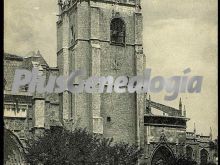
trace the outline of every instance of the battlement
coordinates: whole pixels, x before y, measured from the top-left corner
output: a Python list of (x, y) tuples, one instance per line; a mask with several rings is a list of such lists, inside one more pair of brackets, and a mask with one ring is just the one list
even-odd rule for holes
[(120, 4), (132, 4), (134, 5), (139, 1), (135, 0), (101, 0), (101, 1), (113, 3)]
[[(140, 0), (92, 0), (95, 2), (100, 2), (114, 4), (122, 5), (126, 5), (139, 6), (140, 8)], [(81, 0), (58, 0), (58, 3), (60, 10), (61, 13), (60, 14), (65, 11), (69, 10), (69, 9), (77, 4), (77, 3), (83, 1)], [(88, 0), (83, 0), (86, 1)]]
[(190, 137), (194, 137), (194, 132), (186, 132), (186, 136), (190, 138)]
[(200, 139), (203, 140), (210, 140), (210, 136), (201, 136), (200, 134)]
[(186, 132), (186, 135), (187, 139), (197, 139), (199, 141), (210, 141), (211, 139), (211, 137), (209, 136), (207, 136), (196, 134), (193, 132)]

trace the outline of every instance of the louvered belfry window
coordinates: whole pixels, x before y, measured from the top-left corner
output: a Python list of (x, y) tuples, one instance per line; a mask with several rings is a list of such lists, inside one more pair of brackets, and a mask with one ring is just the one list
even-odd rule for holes
[(113, 19), (112, 19), (110, 27), (111, 33), (111, 42), (112, 44), (123, 45), (125, 44), (125, 25), (124, 21), (120, 18), (115, 18)]

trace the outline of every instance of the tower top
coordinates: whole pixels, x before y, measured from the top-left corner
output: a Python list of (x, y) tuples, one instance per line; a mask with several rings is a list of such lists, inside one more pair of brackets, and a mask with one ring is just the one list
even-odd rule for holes
[(184, 104), (183, 115), (185, 118), (186, 116), (186, 108)]
[(212, 139), (212, 128), (210, 126), (210, 134), (209, 134), (211, 141)]
[(179, 110), (183, 111), (182, 110), (182, 101), (180, 96), (179, 105)]
[(182, 101), (180, 96), (179, 105), (183, 106), (182, 105)]
[[(89, 0), (91, 1), (104, 3), (108, 3), (114, 5), (125, 5), (132, 6), (137, 8), (137, 10), (141, 10), (141, 5), (140, 0)], [(88, 0), (57, 0), (58, 2), (58, 4), (60, 11), (59, 15), (60, 14), (65, 11), (66, 11), (79, 2), (84, 1), (90, 1)]]
[(196, 133), (196, 126), (194, 122), (194, 133)]

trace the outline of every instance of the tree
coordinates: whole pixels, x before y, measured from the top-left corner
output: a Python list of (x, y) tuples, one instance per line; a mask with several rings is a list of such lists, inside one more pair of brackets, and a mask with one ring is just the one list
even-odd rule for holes
[(218, 140), (216, 138), (214, 141), (210, 141), (209, 144), (209, 146), (211, 150), (215, 150), (215, 152), (218, 148)]
[(136, 146), (134, 145), (130, 145), (126, 143), (116, 143), (111, 149), (111, 155), (113, 160), (112, 164), (115, 165), (119, 164), (122, 165), (127, 165), (127, 164), (131, 165), (135, 165), (137, 163), (138, 159), (142, 153), (142, 150), (138, 150)]
[(216, 165), (216, 163), (211, 161), (206, 164), (208, 165)]
[(126, 143), (113, 143), (113, 139), (102, 138), (102, 137), (90, 133), (85, 130), (77, 129), (72, 132), (62, 128), (56, 129), (58, 128), (47, 131), (43, 136), (35, 138), (33, 137), (27, 140), (26, 155), (26, 159), (28, 163), (35, 165), (39, 164), (54, 165), (108, 165), (118, 165), (116, 164), (125, 165), (132, 165), (136, 163), (138, 159), (142, 152), (143, 151), (134, 145), (130, 145)]
[(180, 157), (176, 157), (175, 160), (175, 165), (197, 165), (196, 161), (191, 159), (191, 158), (184, 156), (178, 156)]

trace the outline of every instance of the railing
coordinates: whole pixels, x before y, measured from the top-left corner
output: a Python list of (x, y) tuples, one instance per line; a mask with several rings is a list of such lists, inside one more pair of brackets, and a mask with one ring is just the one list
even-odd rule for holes
[[(4, 117), (13, 117), (26, 118), (27, 116), (28, 104), (22, 104), (18, 103), (18, 105), (14, 104), (16, 103), (4, 103)], [(18, 107), (16, 107), (17, 105)]]
[(203, 140), (210, 140), (210, 136), (200, 136), (200, 139)]
[(206, 136), (200, 135), (197, 134), (196, 136), (194, 132), (186, 132), (186, 137), (189, 138), (196, 138), (198, 140), (206, 140), (204, 141), (210, 140), (210, 136)]

